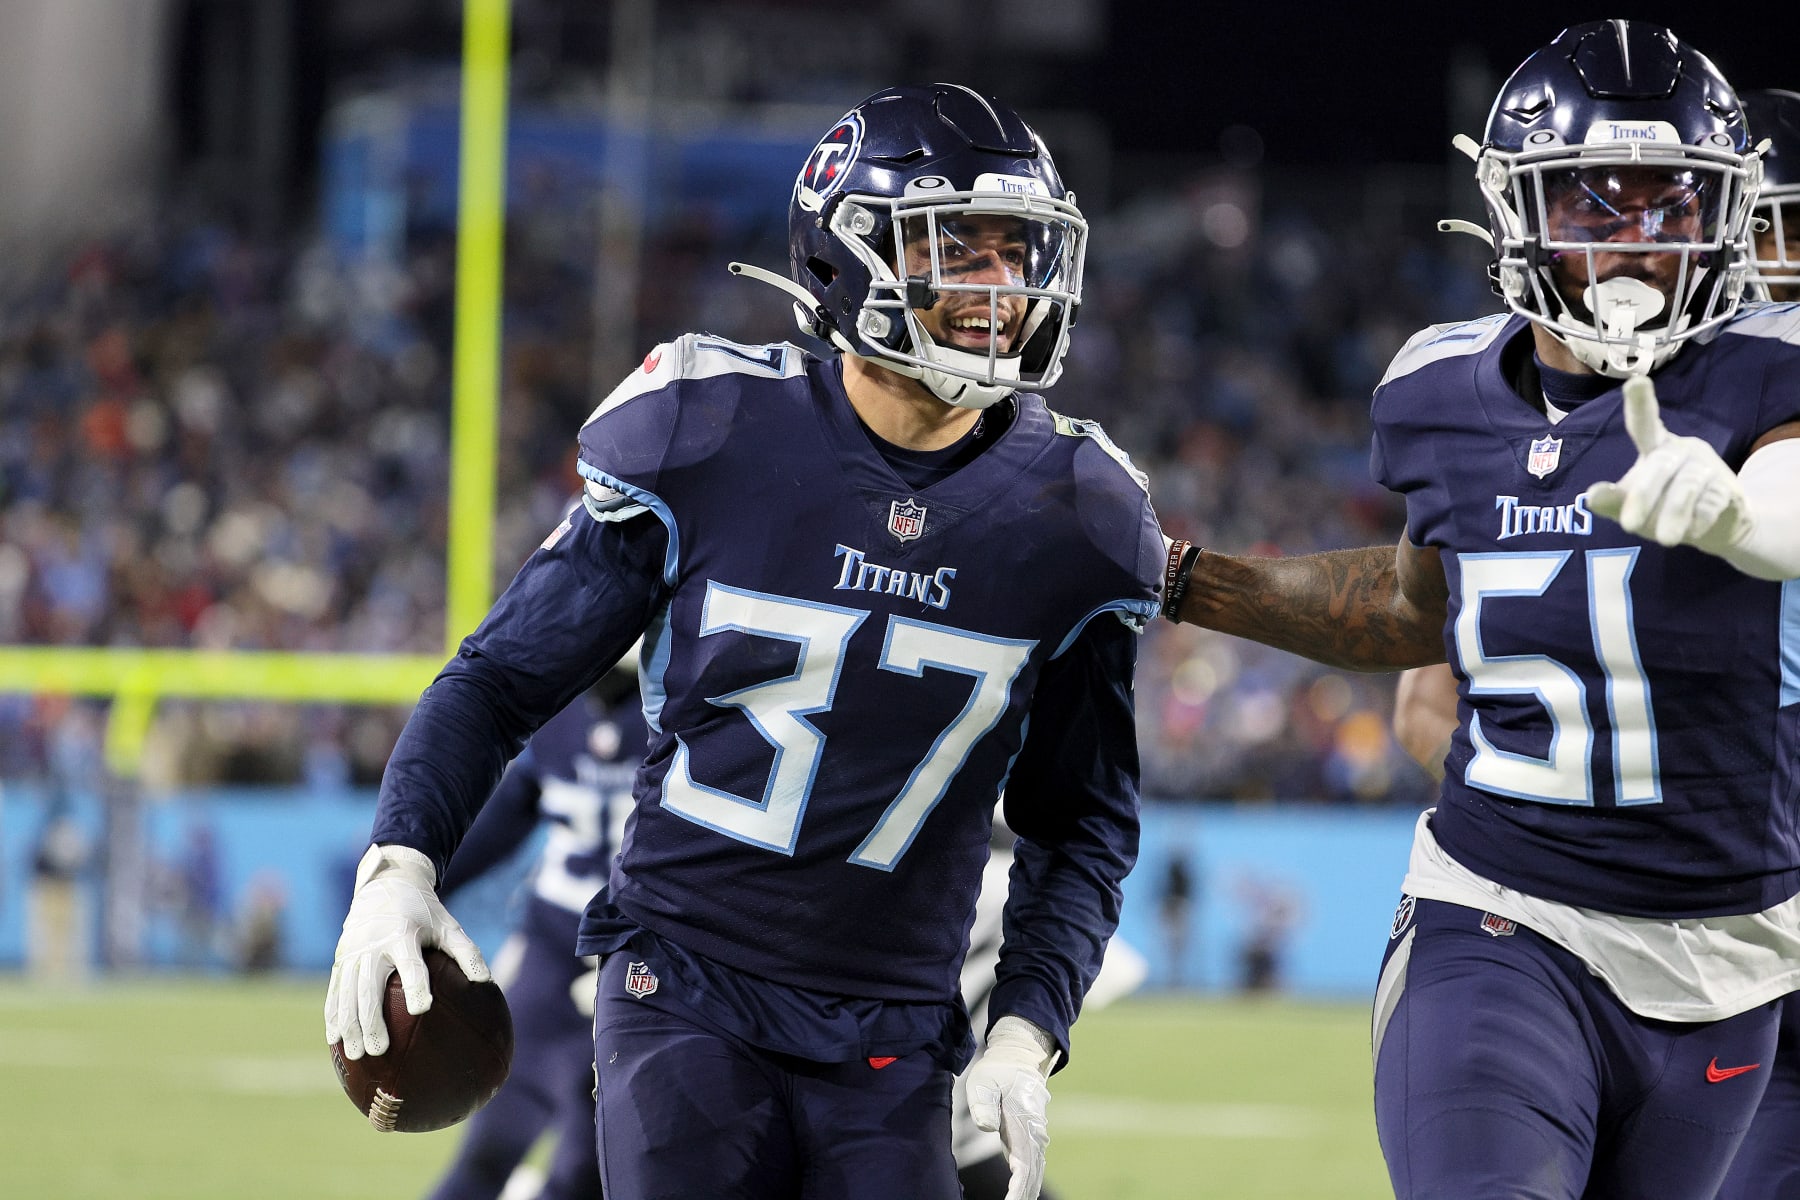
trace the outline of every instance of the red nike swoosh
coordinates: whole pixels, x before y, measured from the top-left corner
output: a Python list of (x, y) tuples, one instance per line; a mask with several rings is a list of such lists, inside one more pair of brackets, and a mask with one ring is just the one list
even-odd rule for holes
[(1761, 1064), (1751, 1064), (1743, 1066), (1724, 1068), (1718, 1066), (1715, 1056), (1706, 1068), (1706, 1078), (1709, 1083), (1717, 1083), (1757, 1069)]

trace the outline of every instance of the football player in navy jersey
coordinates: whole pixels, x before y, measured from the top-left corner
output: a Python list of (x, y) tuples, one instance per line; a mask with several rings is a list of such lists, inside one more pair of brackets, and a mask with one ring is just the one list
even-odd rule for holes
[(1785, 302), (1800, 301), (1800, 93), (1773, 89), (1747, 93), (1743, 101), (1753, 141), (1768, 144), (1762, 151), (1763, 180), (1754, 214), (1763, 222), (1754, 232), (1755, 258), (1753, 284), (1764, 298)]
[[(1800, 1004), (1784, 999), (1777, 1045), (1768, 1067), (1770, 1075), (1757, 1111), (1715, 1200), (1800, 1200), (1800, 1140), (1792, 1135), (1800, 1125)], [(1399, 676), (1393, 720), (1394, 734), (1405, 750), (1436, 780), (1444, 779), (1444, 762), (1458, 723), (1456, 677), (1446, 663), (1408, 669)]]
[(1800, 487), (1800, 309), (1740, 304), (1750, 265), (1750, 217), (1761, 169), (1735, 93), (1707, 59), (1665, 30), (1633, 21), (1574, 25), (1524, 62), (1500, 90), (1481, 145), (1463, 137), (1490, 215), (1482, 235), (1494, 248), (1493, 278), (1509, 312), (1423, 331), (1402, 349), (1373, 397), (1373, 473), (1407, 500), (1406, 530), (1398, 545), (1283, 559), (1225, 556), (1172, 545), (1166, 612), (1350, 669), (1393, 670), (1449, 660), (1460, 683), (1460, 712), (1437, 808), (1422, 816), (1375, 997), (1373, 1028), (1377, 1130), (1398, 1197), (1711, 1200), (1768, 1082), (1782, 997), (1800, 981)]
[(522, 740), (644, 637), (639, 672), (651, 737), (619, 858), (582, 924), (578, 951), (603, 957), (596, 1006), (598, 1146), (605, 1189), (615, 1197), (954, 1199), (950, 1085), (974, 1050), (957, 983), (999, 793), (1018, 839), (986, 1046), (966, 1078), (971, 1114), (1006, 1143), (1013, 1200), (1036, 1196), (1044, 1170), (1049, 1072), (1067, 1059), (1069, 1031), (1115, 927), (1139, 832), (1132, 684), (1138, 633), (1157, 607), (1164, 548), (1141, 476), (1095, 425), (1055, 415), (1037, 394), (1057, 380), (1080, 293), (1086, 226), (1041, 140), (1012, 109), (959, 86), (935, 85), (882, 92), (853, 107), (805, 159), (790, 200), (791, 278), (734, 264), (794, 297), (798, 319), (834, 356), (689, 334), (660, 347), (602, 403), (579, 433), (585, 507), (549, 537), (422, 697), (390, 760), (326, 998), (326, 1033), (351, 1057), (386, 1049), (380, 1002), (386, 974), (397, 969), (414, 1011), (430, 1003), (419, 946), (440, 944), (475, 978), (487, 967), (432, 890), (446, 860)]
[[(1763, 182), (1754, 213), (1767, 224), (1755, 230), (1755, 271), (1752, 282), (1760, 294), (1780, 302), (1800, 301), (1800, 95), (1790, 91), (1768, 90), (1748, 93), (1743, 98), (1752, 139), (1762, 145)], [(1791, 995), (1785, 1002), (1779, 1037), (1763, 1099), (1716, 1200), (1800, 1200), (1800, 998)]]
[(617, 669), (538, 730), (480, 813), (448, 866), (438, 893), (445, 899), (506, 860), (543, 824), (546, 831), (521, 904), (517, 928), (497, 956), (493, 971), (505, 989), (516, 1030), (513, 1069), (501, 1091), (471, 1119), (453, 1163), (431, 1195), (432, 1200), (495, 1200), (542, 1133), (554, 1130), (557, 1144), (538, 1196), (540, 1200), (598, 1200), (602, 1193), (595, 1150), (592, 1051), (594, 960), (575, 954), (579, 919), (602, 886), (631, 800), (633, 777), (646, 736), (632, 676)]

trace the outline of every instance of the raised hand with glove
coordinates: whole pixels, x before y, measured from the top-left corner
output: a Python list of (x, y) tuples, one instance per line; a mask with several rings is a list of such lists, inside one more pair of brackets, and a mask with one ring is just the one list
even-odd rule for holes
[(1800, 439), (1771, 440), (1753, 451), (1741, 472), (1733, 472), (1709, 443), (1698, 437), (1673, 435), (1662, 422), (1653, 381), (1641, 374), (1625, 381), (1623, 402), (1626, 429), (1640, 454), (1635, 464), (1617, 481), (1594, 484), (1584, 494), (1591, 511), (1617, 521), (1625, 530), (1667, 546), (1689, 545), (1721, 557), (1747, 574), (1775, 581), (1800, 575)]
[(388, 1031), (382, 1014), (388, 974), (399, 972), (409, 1014), (417, 1015), (429, 1010), (432, 1000), (422, 949), (436, 945), (453, 959), (472, 982), (485, 982), (492, 976), (479, 949), (441, 903), (435, 892), (436, 872), (428, 856), (401, 845), (373, 845), (358, 865), (352, 901), (337, 945), (324, 1008), (327, 1044), (343, 1041), (343, 1056), (354, 1061), (366, 1053), (380, 1057), (389, 1047)]
[(1008, 1015), (998, 1018), (989, 1032), (985, 1049), (968, 1069), (967, 1091), (970, 1114), (978, 1129), (999, 1133), (1012, 1177), (1005, 1200), (1037, 1200), (1043, 1184), (1048, 1141), (1047, 1110), (1050, 1094), (1046, 1081), (1059, 1055), (1051, 1035), (1021, 1017)]

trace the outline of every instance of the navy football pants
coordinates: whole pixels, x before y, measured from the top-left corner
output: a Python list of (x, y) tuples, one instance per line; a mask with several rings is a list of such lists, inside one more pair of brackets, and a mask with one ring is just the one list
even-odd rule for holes
[(591, 1024), (575, 1005), (570, 990), (574, 980), (590, 968), (570, 950), (551, 948), (536, 939), (524, 939), (524, 954), (506, 992), (515, 1030), (515, 1054), (508, 1080), (497, 1096), (471, 1118), (456, 1158), (431, 1200), (493, 1200), (542, 1133), (556, 1131), (557, 1146), (541, 1196), (542, 1200), (600, 1200), (601, 1190), (595, 1155)]
[(1375, 1101), (1380, 1142), (1398, 1200), (1713, 1200), (1770, 1077), (1781, 1003), (1772, 1002), (1724, 1021), (1691, 1024), (1652, 1020), (1633, 1014), (1573, 955), (1522, 926), (1492, 921), (1484, 931), (1482, 912), (1423, 899), (1389, 945), (1376, 1004)]
[(641, 1200), (954, 1200), (961, 1196), (951, 1146), (951, 1074), (920, 1051), (877, 1069), (866, 1062), (818, 1063), (760, 1050), (632, 998), (623, 990), (628, 953), (609, 955), (601, 970), (594, 1045), (599, 1068), (598, 1143), (606, 1195)]
[(1800, 1200), (1800, 993), (1786, 998), (1772, 1072), (1755, 1118), (1718, 1195), (1718, 1200)]

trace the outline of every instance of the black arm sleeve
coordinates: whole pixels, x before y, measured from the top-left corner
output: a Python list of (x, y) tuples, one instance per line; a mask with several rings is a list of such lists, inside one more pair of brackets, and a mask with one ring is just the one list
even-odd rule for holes
[(383, 778), (372, 838), (376, 843), (400, 843), (432, 857), (439, 876), (477, 813), (530, 734), (591, 685), (627, 651), (668, 598), (663, 578), (667, 531), (647, 515), (620, 522), (595, 522), (576, 515), (571, 530), (552, 546), (534, 553), (479, 627), (426, 690), (402, 732)]
[(539, 801), (542, 792), (532, 747), (528, 746), (506, 771), (500, 783), (474, 820), (439, 881), (438, 891), (441, 898), (448, 899), (455, 891), (477, 879), (510, 857), (527, 839), (536, 827), (540, 816)]
[(1028, 1019), (1051, 1034), (1068, 1057), (1068, 1032), (1096, 975), (1120, 916), (1122, 881), (1136, 861), (1139, 838), (1138, 763), (1132, 689), (1137, 647), (1137, 635), (1108, 613), (1094, 618), (1069, 651), (1045, 667), (1033, 701), (1029, 731), (1006, 787), (1005, 820), (1019, 836), (1003, 924), (1005, 940), (989, 1010), (989, 1022), (1009, 1013)]

